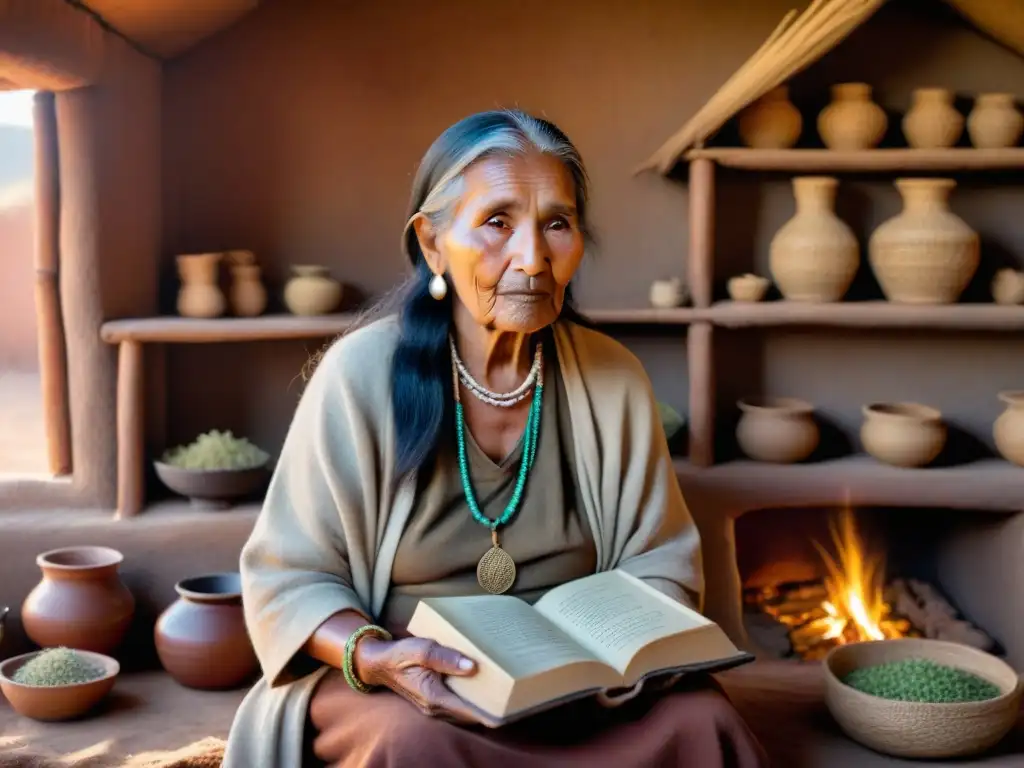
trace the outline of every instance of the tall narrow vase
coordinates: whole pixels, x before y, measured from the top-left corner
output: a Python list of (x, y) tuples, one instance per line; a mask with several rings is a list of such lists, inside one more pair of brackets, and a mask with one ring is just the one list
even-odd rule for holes
[(833, 213), (838, 182), (834, 177), (794, 177), (793, 184), (797, 212), (775, 235), (770, 245), (769, 265), (774, 281), (785, 298), (790, 300), (816, 302), (832, 302), (841, 300), (855, 277), (859, 263), (859, 247), (853, 231)]
[(949, 210), (948, 199), (956, 184), (952, 179), (896, 179), (895, 184), (903, 198), (904, 211), (879, 226), (872, 234), (869, 243), (869, 263), (888, 301), (910, 304), (955, 304), (978, 268), (980, 259), (980, 237), (961, 219)]
[(221, 316), (226, 310), (226, 299), (218, 284), (219, 266), (222, 257), (221, 253), (184, 254), (176, 258), (181, 285), (177, 300), (177, 309), (179, 314), (185, 317), (200, 318), (212, 318)]

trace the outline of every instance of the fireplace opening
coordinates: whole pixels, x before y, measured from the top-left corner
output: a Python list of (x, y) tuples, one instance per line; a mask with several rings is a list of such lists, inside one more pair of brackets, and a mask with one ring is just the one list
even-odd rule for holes
[[(840, 510), (785, 509), (748, 513), (736, 521), (737, 556), (743, 587), (744, 624), (753, 646), (763, 655), (807, 661), (820, 660), (837, 644), (909, 637), (924, 637), (961, 643), (1003, 656), (1004, 648), (971, 618), (971, 599), (964, 600), (964, 586), (956, 584), (961, 562), (949, 557), (949, 545), (962, 530), (966, 513), (944, 510)], [(961, 605), (950, 595), (949, 586), (961, 601)]]

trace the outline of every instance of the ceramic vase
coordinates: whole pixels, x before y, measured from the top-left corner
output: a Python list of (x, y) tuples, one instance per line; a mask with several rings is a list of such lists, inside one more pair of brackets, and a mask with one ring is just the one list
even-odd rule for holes
[(134, 616), (135, 602), (131, 593), (120, 580), (118, 568), (124, 557), (118, 551), (104, 547), (83, 546), (58, 549), (38, 555), (36, 562), (42, 572), (42, 579), (27, 596), (22, 607), (21, 619), (26, 633), (33, 642), (44, 648), (62, 646), (110, 655), (120, 645)]
[(258, 265), (250, 264), (239, 264), (231, 267), (232, 283), (229, 294), (232, 311), (238, 317), (253, 317), (261, 315), (265, 310), (267, 303), (267, 292), (261, 280), (261, 269)]
[(1024, 130), (1024, 117), (1015, 105), (1014, 95), (1009, 93), (988, 93), (978, 95), (967, 119), (967, 129), (973, 146), (977, 148), (990, 149), (1007, 148), (1016, 146)]
[(739, 116), (738, 127), (740, 137), (744, 144), (752, 148), (765, 149), (786, 149), (795, 145), (801, 133), (803, 122), (801, 114), (790, 100), (787, 86), (778, 86), (767, 93), (744, 110)]
[(177, 311), (181, 316), (196, 318), (215, 318), (224, 314), (226, 307), (226, 299), (218, 284), (219, 266), (222, 257), (220, 253), (179, 255), (176, 260), (181, 284), (177, 299)]
[(241, 579), (239, 573), (224, 573), (189, 578), (178, 583), (175, 588), (180, 597), (160, 615), (154, 629), (155, 646), (162, 666), (179, 683), (190, 688), (214, 690), (236, 688), (252, 680), (258, 669), (258, 662), (246, 629), (241, 596)]
[(772, 277), (784, 298), (797, 301), (820, 302), (832, 302), (842, 300), (855, 276), (859, 265), (859, 246), (851, 229), (835, 215), (834, 208), (838, 182), (835, 178), (810, 176), (793, 178), (796, 213), (773, 237), (769, 251), (769, 266)]
[(758, 302), (763, 299), (771, 282), (766, 278), (753, 274), (748, 273), (730, 278), (727, 282), (727, 290), (731, 300), (739, 302)]
[(911, 108), (905, 115), (902, 122), (903, 133), (910, 147), (920, 149), (952, 148), (958, 142), (963, 132), (965, 119), (953, 104), (953, 94), (949, 89), (935, 88), (921, 88), (913, 91)]
[(865, 406), (862, 410), (864, 418), (860, 432), (861, 441), (866, 452), (881, 462), (895, 466), (908, 468), (927, 466), (940, 454), (946, 442), (947, 430), (939, 410), (915, 403), (877, 403)]
[(1024, 466), (1024, 390), (999, 392), (998, 397), (1007, 406), (996, 420), (993, 427), (993, 435), (996, 446), (1000, 454), (1008, 461), (1020, 466)]
[(888, 301), (910, 304), (947, 304), (956, 302), (977, 270), (980, 259), (980, 243), (978, 234), (948, 208), (948, 199), (956, 184), (952, 179), (896, 179), (895, 184), (903, 199), (903, 211), (880, 225), (872, 234), (869, 241), (869, 263)]
[(1008, 268), (1000, 268), (994, 276), (991, 285), (991, 292), (995, 303), (1003, 305), (1015, 305), (1024, 304), (1024, 272)]
[(792, 463), (804, 460), (817, 448), (820, 438), (820, 432), (813, 416), (813, 405), (797, 398), (747, 398), (739, 401), (738, 406), (742, 414), (736, 429), (737, 442), (744, 454), (757, 461), (776, 463)]
[(292, 267), (293, 276), (285, 286), (284, 297), (285, 304), (293, 314), (306, 316), (329, 314), (337, 308), (342, 296), (342, 285), (331, 277), (326, 267), (315, 265), (298, 265)]
[(827, 148), (835, 150), (863, 150), (876, 147), (882, 140), (888, 125), (888, 118), (884, 110), (872, 101), (872, 90), (870, 85), (863, 83), (845, 83), (832, 86), (832, 102), (820, 112), (817, 121), (818, 132)]

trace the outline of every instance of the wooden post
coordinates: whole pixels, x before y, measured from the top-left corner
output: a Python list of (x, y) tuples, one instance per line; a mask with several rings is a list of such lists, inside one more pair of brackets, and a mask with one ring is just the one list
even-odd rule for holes
[(715, 166), (712, 160), (705, 158), (697, 158), (690, 162), (689, 171), (689, 230), (688, 281), (695, 308), (706, 308), (711, 306), (713, 295), (715, 205)]
[(708, 467), (714, 464), (715, 418), (715, 379), (713, 345), (713, 327), (708, 321), (693, 322), (689, 327), (687, 341), (689, 382), (689, 459), (695, 466)]
[(122, 518), (137, 515), (143, 507), (145, 491), (144, 459), (145, 455), (144, 434), (144, 389), (143, 375), (144, 349), (141, 342), (134, 340), (123, 340), (119, 346), (116, 417), (117, 423), (117, 517)]
[(55, 477), (72, 473), (72, 457), (66, 345), (59, 287), (59, 244), (60, 210), (59, 169), (55, 104), (53, 93), (40, 92), (34, 98), (35, 222), (35, 300), (37, 319), (38, 352), (49, 469)]

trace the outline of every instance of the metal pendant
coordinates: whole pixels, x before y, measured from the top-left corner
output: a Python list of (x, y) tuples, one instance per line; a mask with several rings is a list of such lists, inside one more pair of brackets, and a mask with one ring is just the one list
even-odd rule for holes
[(516, 575), (516, 566), (512, 557), (504, 550), (499, 545), (496, 531), (492, 531), (492, 538), (493, 546), (481, 558), (478, 563), (477, 572), (478, 583), (486, 591), (492, 594), (502, 594), (509, 590), (515, 581)]

